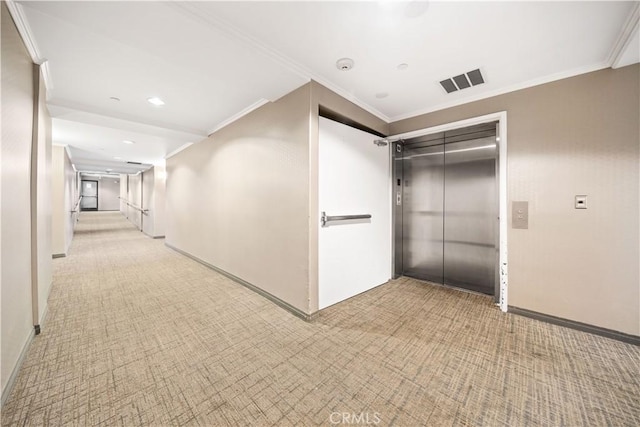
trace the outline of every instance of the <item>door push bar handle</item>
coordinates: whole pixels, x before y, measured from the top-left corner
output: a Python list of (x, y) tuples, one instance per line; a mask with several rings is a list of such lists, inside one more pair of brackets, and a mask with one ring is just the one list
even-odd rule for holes
[(321, 212), (321, 223), (322, 227), (325, 227), (329, 221), (342, 221), (347, 220), (364, 219), (368, 219), (373, 218), (371, 214), (352, 215), (332, 216), (327, 216), (325, 212)]

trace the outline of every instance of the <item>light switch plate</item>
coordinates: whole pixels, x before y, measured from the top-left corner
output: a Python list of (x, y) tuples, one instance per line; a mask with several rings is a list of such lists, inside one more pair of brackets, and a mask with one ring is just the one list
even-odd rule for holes
[(512, 201), (512, 228), (517, 229), (528, 229), (528, 201)]
[(587, 196), (585, 195), (576, 195), (575, 198), (575, 209), (587, 209)]

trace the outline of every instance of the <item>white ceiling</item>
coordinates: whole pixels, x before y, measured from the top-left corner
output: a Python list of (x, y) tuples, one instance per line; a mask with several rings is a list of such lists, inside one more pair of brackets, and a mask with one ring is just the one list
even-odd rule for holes
[[(50, 110), (53, 117), (54, 143), (69, 145), (73, 162), (79, 170), (132, 172), (126, 161), (155, 164), (187, 143), (196, 143), (216, 129), (257, 106), (275, 100), (313, 78), (385, 120), (391, 121), (540, 83), (611, 66), (638, 62), (638, 2), (427, 2), (405, 1), (333, 2), (44, 2), (20, 1), (13, 9), (36, 59), (47, 60)], [(487, 83), (447, 95), (439, 81), (480, 67)], [(338, 71), (334, 63), (341, 57), (353, 57), (356, 66), (348, 72)], [(155, 95), (167, 103), (158, 108), (145, 101)], [(121, 143), (123, 139), (135, 140), (134, 146)], [(405, 71), (396, 68), (401, 63), (409, 64)]]

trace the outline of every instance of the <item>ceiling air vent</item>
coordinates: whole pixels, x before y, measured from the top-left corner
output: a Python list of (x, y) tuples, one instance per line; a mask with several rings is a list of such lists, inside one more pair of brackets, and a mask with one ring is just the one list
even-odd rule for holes
[(484, 83), (484, 79), (479, 69), (478, 69), (441, 81), (440, 83), (447, 93), (451, 93), (460, 90), (473, 86), (475, 86)]
[(440, 83), (446, 91), (448, 93), (450, 93), (459, 90), (451, 79), (447, 79), (440, 82)]
[(140, 162), (127, 161), (126, 163), (128, 164), (137, 165), (142, 165), (142, 163)]
[(453, 79), (457, 87), (461, 90), (470, 87), (471, 85), (467, 79), (466, 74), (462, 74), (457, 76), (453, 77)]
[(482, 75), (479, 69), (477, 69), (467, 73), (467, 76), (469, 80), (473, 86), (478, 85), (484, 83), (484, 80)]

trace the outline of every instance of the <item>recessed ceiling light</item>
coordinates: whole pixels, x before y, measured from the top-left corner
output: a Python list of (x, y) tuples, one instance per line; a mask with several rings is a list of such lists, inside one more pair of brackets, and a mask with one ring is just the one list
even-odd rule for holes
[(148, 102), (152, 104), (157, 106), (161, 106), (165, 104), (163, 100), (158, 97), (151, 97), (147, 99)]
[(379, 92), (381, 93), (376, 93), (375, 96), (376, 98), (380, 99), (388, 97), (390, 95), (386, 92)]
[(405, 63), (402, 63), (397, 66), (398, 71), (399, 70), (405, 70), (407, 69), (409, 65)]
[(114, 156), (114, 159), (119, 160), (123, 159), (122, 158), (118, 156)]
[(114, 169), (108, 168), (107, 167), (106, 172), (109, 172), (113, 170)]
[(120, 101), (120, 98), (116, 97), (110, 97), (109, 99), (113, 100), (114, 101)]
[(354, 65), (354, 63), (353, 59), (349, 58), (342, 58), (336, 61), (336, 66), (339, 70), (344, 71), (348, 71), (352, 69)]
[(122, 142), (126, 144), (134, 144), (135, 142), (136, 141), (128, 140), (123, 140)]

